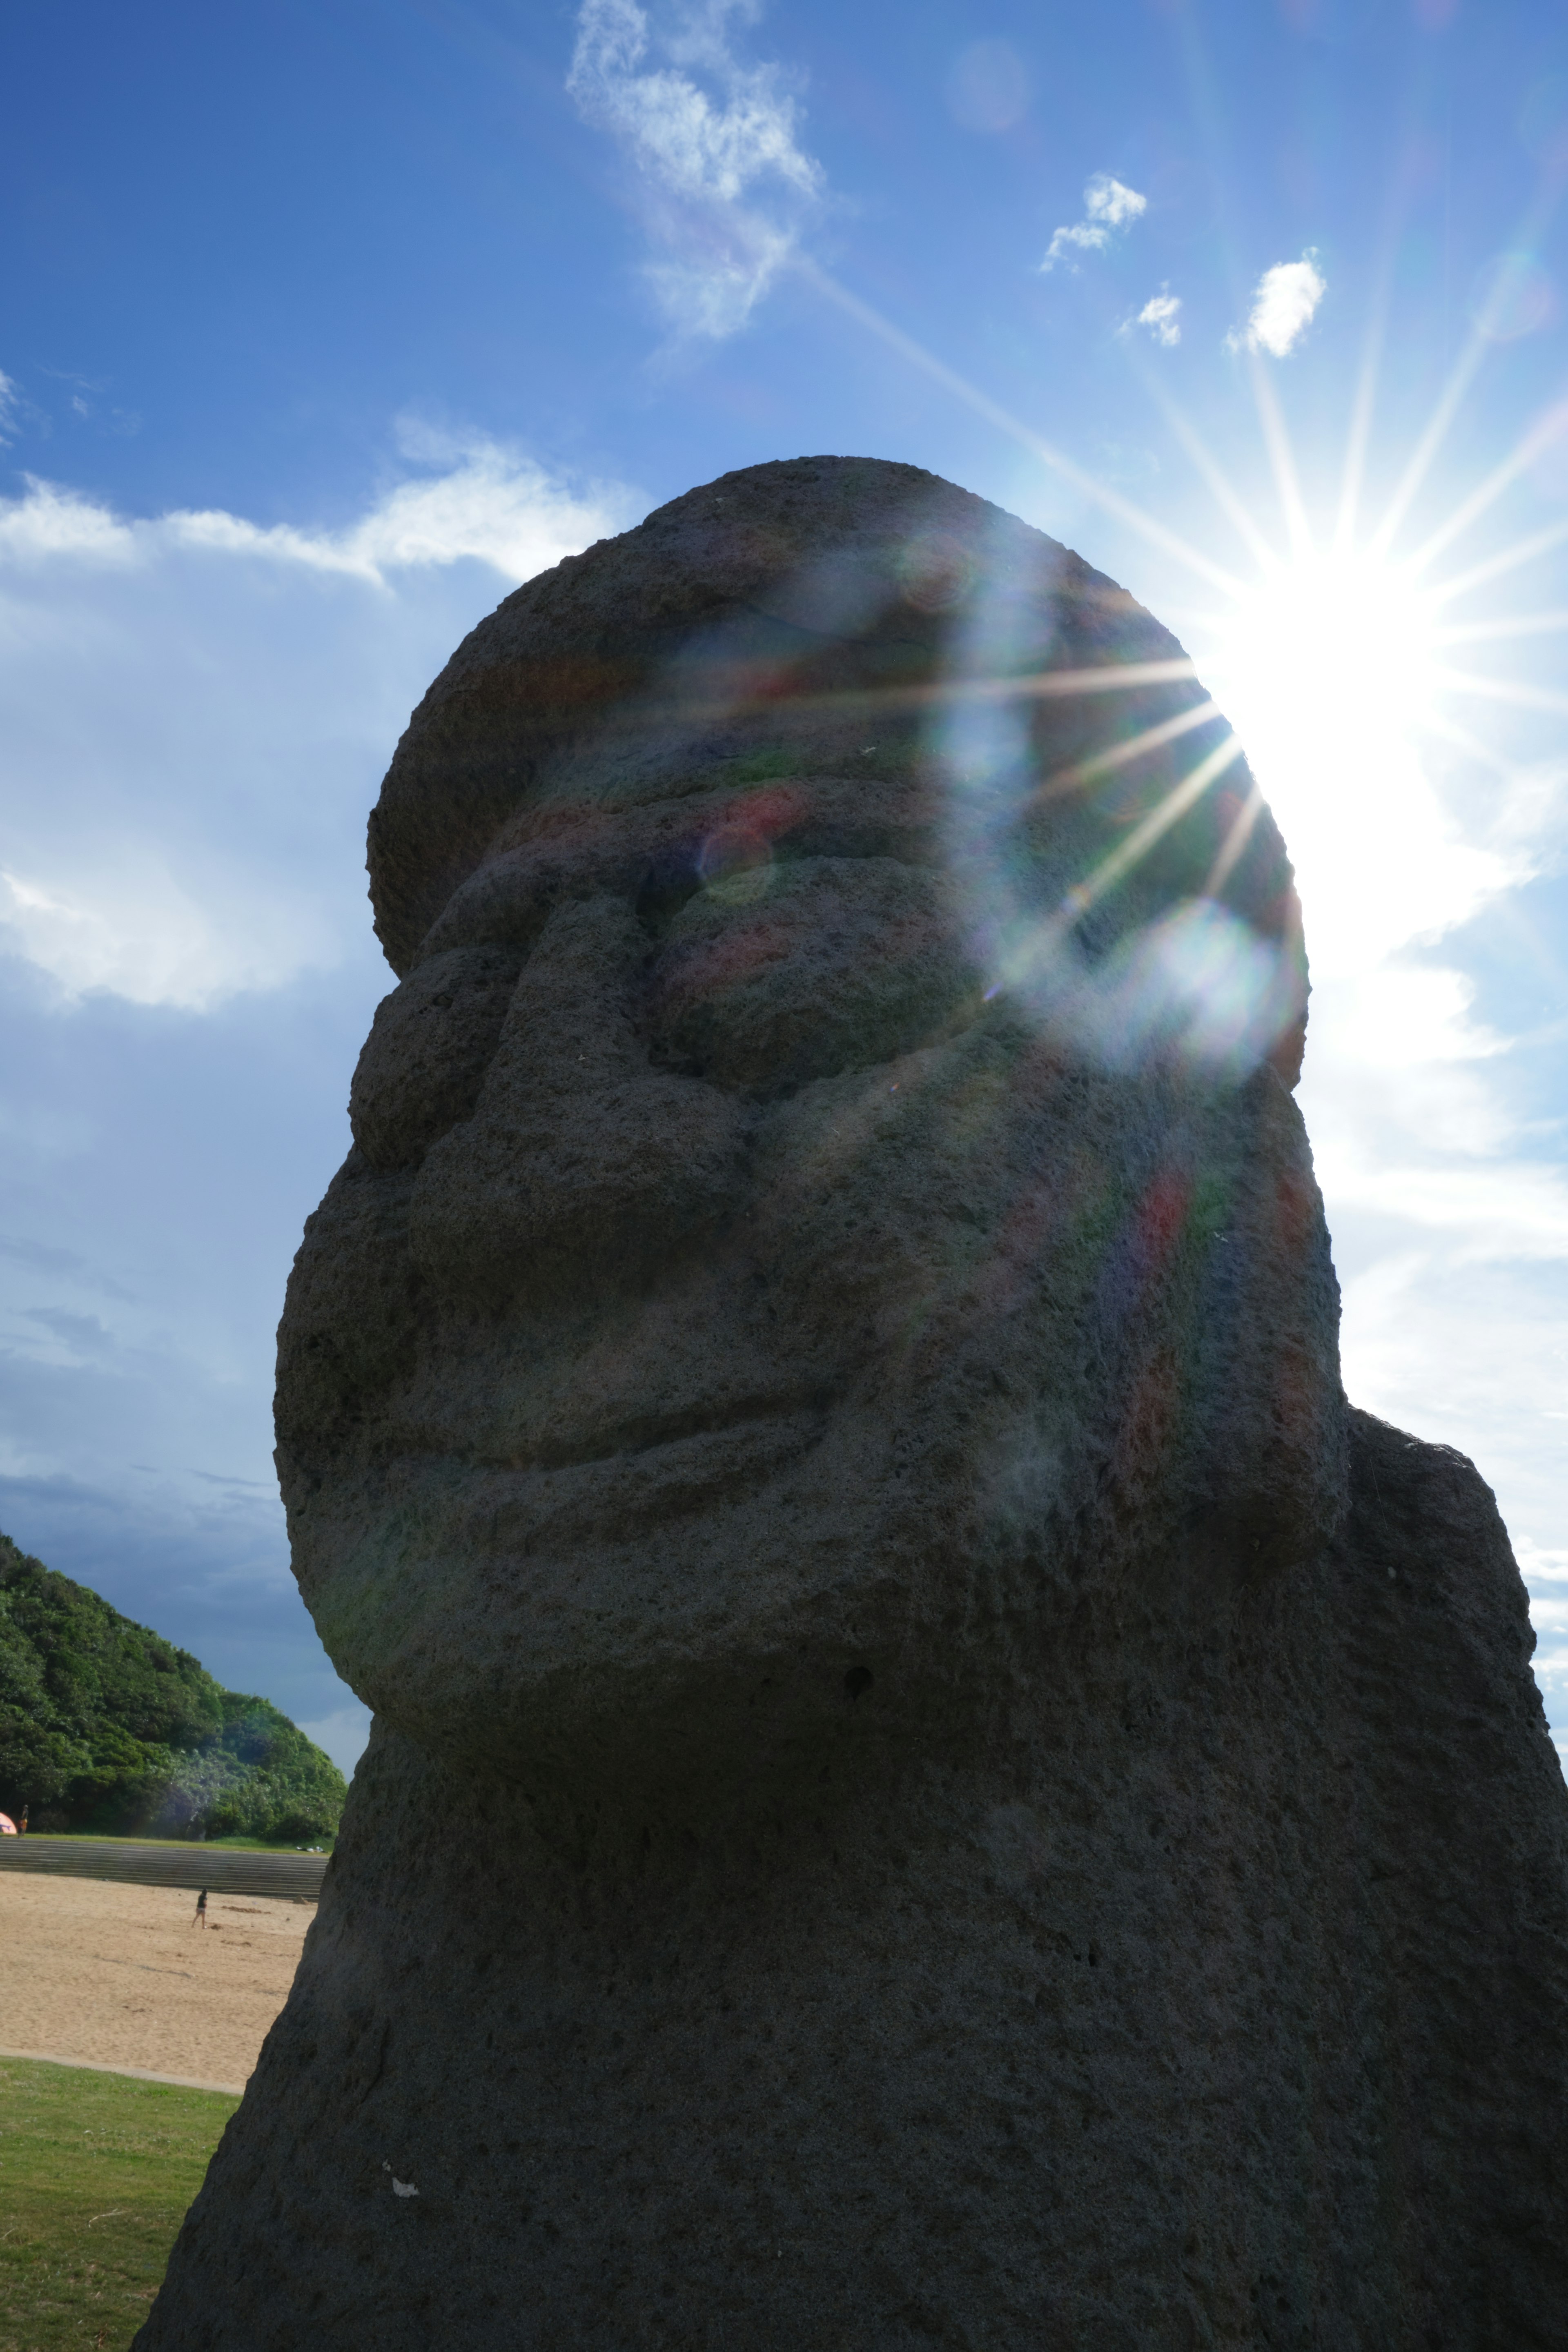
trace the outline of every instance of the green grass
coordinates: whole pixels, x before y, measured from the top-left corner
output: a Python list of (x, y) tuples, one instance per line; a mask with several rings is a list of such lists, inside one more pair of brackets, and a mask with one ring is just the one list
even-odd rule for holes
[(299, 1841), (266, 1840), (237, 1833), (201, 1840), (120, 1835), (87, 1830), (36, 1832), (37, 1835), (53, 1838), (78, 1838), (86, 1843), (168, 1846), (187, 1853), (197, 1850), (235, 1850), (288, 1853), (317, 1848), (330, 1854), (335, 1843), (334, 1832), (321, 1832), (302, 1847)]
[(172, 2244), (237, 2098), (39, 2062), (0, 2060), (0, 2352), (124, 2352), (145, 2318), (164, 2271)]

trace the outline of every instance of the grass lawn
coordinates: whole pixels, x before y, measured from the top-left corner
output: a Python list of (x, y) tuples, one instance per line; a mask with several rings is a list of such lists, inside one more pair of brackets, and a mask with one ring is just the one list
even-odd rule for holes
[(181, 2221), (201, 2181), (237, 2098), (33, 2061), (0, 2060), (0, 2352), (78, 2352), (78, 2347), (123, 2352), (147, 2315)]
[(258, 1839), (242, 1835), (224, 1836), (203, 1840), (119, 1836), (90, 1831), (38, 1832), (37, 1835), (53, 1838), (79, 1838), (85, 1843), (117, 1844), (169, 1846), (187, 1853), (197, 1849), (291, 1853), (301, 1851), (332, 1852), (335, 1842), (335, 1832), (321, 1833), (303, 1847), (297, 1842)]

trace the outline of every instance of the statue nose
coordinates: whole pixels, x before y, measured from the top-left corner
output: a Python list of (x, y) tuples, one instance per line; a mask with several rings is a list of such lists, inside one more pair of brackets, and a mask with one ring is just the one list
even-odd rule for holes
[(472, 1116), (449, 1129), (427, 1152), (413, 1188), (410, 1237), (416, 1261), (427, 1281), (470, 1297), (531, 1291), (560, 1295), (634, 1281), (726, 1210), (737, 1188), (744, 1113), (734, 1098), (700, 1079), (655, 1068), (633, 1017), (647, 940), (630, 907), (606, 896), (558, 907), (546, 924), (513, 992)]

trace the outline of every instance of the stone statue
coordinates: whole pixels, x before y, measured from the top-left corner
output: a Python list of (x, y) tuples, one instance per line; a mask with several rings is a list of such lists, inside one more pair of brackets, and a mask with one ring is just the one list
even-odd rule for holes
[(1236, 745), (1173, 640), (1114, 584), (1036, 530), (912, 467), (822, 457), (729, 475), (519, 589), (466, 641), (413, 717), (371, 823), (372, 898), (398, 986), (381, 1006), (353, 1084), (353, 1151), (305, 1233), (279, 1335), (279, 1459), (300, 1585), (333, 1660), (377, 1717), (296, 1985), (183, 2231), (142, 2348), (851, 2352), (1544, 2348), (1564, 2340), (1568, 1801), (1531, 1678), (1526, 1601), (1491, 1496), (1468, 1463), (1348, 1409), (1338, 1377), (1338, 1289), (1294, 1086), (1307, 990), (1289, 865)]

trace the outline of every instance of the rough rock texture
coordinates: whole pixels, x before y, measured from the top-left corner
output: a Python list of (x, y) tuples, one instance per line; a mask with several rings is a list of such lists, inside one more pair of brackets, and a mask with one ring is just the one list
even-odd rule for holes
[(379, 1716), (296, 1988), (184, 2231), (142, 2347), (879, 2351), (942, 2347), (1506, 2351), (1563, 2341), (1568, 1803), (1531, 1679), (1525, 1597), (1489, 1494), (1466, 1462), (1348, 1411), (1338, 1382), (1337, 1290), (1293, 1083), (1305, 1005), (1294, 898), (1279, 838), (1174, 642), (1114, 585), (1026, 526), (911, 467), (818, 458), (726, 478), (521, 589), (467, 641), (414, 717), (372, 823), (373, 896), (400, 986), (381, 1008), (353, 1087), (356, 1147), (306, 1233), (279, 1336), (279, 1450), (300, 1583), (334, 1659)]

